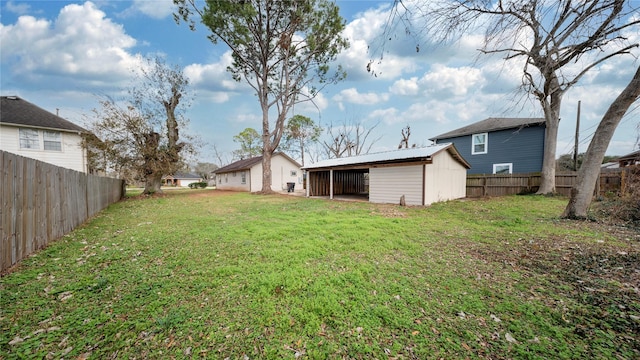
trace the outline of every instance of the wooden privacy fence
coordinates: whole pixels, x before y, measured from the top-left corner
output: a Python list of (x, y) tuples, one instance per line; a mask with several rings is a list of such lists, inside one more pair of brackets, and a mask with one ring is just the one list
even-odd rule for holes
[[(489, 174), (467, 175), (466, 190), (466, 196), (471, 197), (498, 196), (528, 193), (533, 193), (537, 191), (541, 181), (541, 177), (540, 173), (528, 173), (526, 174)], [(612, 169), (610, 170), (603, 170), (596, 185), (595, 193), (599, 196), (609, 193), (616, 193), (621, 192), (624, 169)], [(568, 173), (560, 173), (556, 174), (556, 192), (561, 195), (570, 196), (571, 189), (575, 182), (577, 177), (577, 172), (572, 172)]]
[(124, 180), (94, 176), (5, 152), (0, 150), (0, 194), (1, 198), (0, 219), (0, 272), (3, 272), (37, 250), (45, 247), (50, 242), (66, 234), (109, 205), (121, 199), (124, 194)]

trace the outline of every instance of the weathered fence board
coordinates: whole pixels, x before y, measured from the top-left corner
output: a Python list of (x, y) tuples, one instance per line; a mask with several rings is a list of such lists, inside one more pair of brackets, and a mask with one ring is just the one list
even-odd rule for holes
[[(470, 197), (499, 196), (528, 193), (533, 193), (537, 191), (541, 182), (541, 177), (539, 173), (531, 174), (493, 174), (467, 175), (466, 196)], [(602, 195), (611, 192), (615, 193), (621, 191), (621, 174), (623, 170), (611, 171), (602, 172), (595, 190), (595, 194)], [(570, 196), (571, 190), (576, 180), (577, 176), (576, 172), (569, 173), (560, 173), (556, 174), (556, 192), (561, 195)]]
[(4, 271), (39, 249), (44, 248), (47, 244), (69, 232), (92, 216), (109, 205), (121, 199), (124, 194), (123, 180), (89, 175), (20, 156), (0, 150), (0, 221), (0, 272)]

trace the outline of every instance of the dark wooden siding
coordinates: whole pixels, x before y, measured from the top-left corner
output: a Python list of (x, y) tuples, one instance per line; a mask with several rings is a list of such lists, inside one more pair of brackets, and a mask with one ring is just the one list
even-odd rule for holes
[(469, 174), (489, 174), (493, 173), (493, 164), (512, 163), (512, 173), (523, 173), (540, 172), (542, 168), (545, 130), (545, 126), (533, 126), (520, 129), (508, 129), (488, 133), (488, 150), (486, 154), (479, 154), (473, 155), (471, 150), (472, 146), (472, 142), (471, 135), (451, 138), (446, 138), (437, 140), (438, 144), (447, 143), (453, 143), (461, 155), (472, 167), (466, 171)]

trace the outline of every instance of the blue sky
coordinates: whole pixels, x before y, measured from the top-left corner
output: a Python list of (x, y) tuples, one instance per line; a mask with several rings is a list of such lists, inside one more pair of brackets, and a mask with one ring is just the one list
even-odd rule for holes
[[(80, 125), (91, 115), (100, 94), (116, 94), (130, 83), (132, 69), (138, 67), (143, 56), (162, 55), (168, 63), (180, 66), (191, 81), (194, 100), (186, 115), (190, 119), (189, 132), (198, 135), (205, 144), (197, 160), (216, 162), (212, 149), (213, 145), (230, 160), (230, 153), (238, 147), (231, 138), (247, 127), (260, 128), (261, 115), (257, 99), (246, 84), (234, 82), (225, 70), (230, 61), (230, 53), (224, 45), (214, 45), (206, 39), (208, 32), (200, 25), (194, 33), (185, 24), (177, 25), (172, 18), (173, 5), (170, 0), (105, 1), (36, 1), (2, 0), (0, 10), (0, 91), (2, 95), (16, 95)], [(352, 46), (338, 57), (338, 61), (347, 71), (347, 79), (339, 84), (326, 87), (316, 99), (316, 106), (296, 106), (295, 112), (309, 117), (325, 128), (329, 123), (359, 122), (367, 126), (378, 124), (371, 134), (372, 139), (379, 139), (372, 147), (372, 152), (396, 149), (401, 139), (401, 128), (411, 126), (411, 143), (428, 146), (429, 138), (489, 117), (542, 116), (538, 105), (516, 93), (522, 69), (518, 63), (506, 63), (499, 58), (477, 57), (482, 35), (470, 34), (453, 44), (430, 46), (425, 39), (419, 40), (405, 36), (401, 27), (391, 41), (383, 42), (382, 30), (392, 1), (338, 0), (338, 4), (347, 23), (344, 34)], [(615, 58), (594, 70), (564, 96), (557, 154), (572, 153), (577, 105), (581, 100), (580, 152), (585, 151), (591, 136), (607, 107), (631, 78), (639, 60), (640, 50), (636, 49), (634, 55)], [(622, 155), (636, 150), (640, 112), (637, 103), (623, 119), (606, 154)], [(374, 65), (378, 76), (374, 77), (365, 70), (368, 61), (379, 56), (384, 44), (384, 61)], [(629, 36), (638, 43), (640, 36), (636, 29)], [(419, 41), (420, 52), (414, 51)]]

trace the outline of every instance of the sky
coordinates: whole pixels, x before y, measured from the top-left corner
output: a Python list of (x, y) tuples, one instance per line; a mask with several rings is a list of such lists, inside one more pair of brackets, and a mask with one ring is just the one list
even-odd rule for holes
[[(40, 1), (0, 0), (0, 92), (2, 96), (16, 95), (81, 126), (92, 120), (92, 109), (97, 108), (100, 96), (118, 94), (131, 84), (133, 69), (139, 68), (143, 57), (161, 56), (168, 64), (178, 66), (189, 79), (193, 100), (185, 115), (189, 120), (187, 132), (198, 136), (203, 144), (195, 161), (217, 163), (213, 145), (226, 162), (231, 161), (231, 152), (240, 147), (232, 138), (246, 128), (261, 129), (261, 113), (257, 98), (247, 84), (235, 82), (226, 70), (231, 61), (230, 50), (223, 44), (213, 44), (207, 39), (208, 29), (201, 25), (191, 32), (186, 24), (175, 24), (172, 14), (174, 10), (172, 0), (94, 1)], [(481, 34), (467, 34), (455, 42), (433, 44), (426, 37), (408, 35), (402, 25), (385, 35), (384, 27), (387, 22), (392, 1), (337, 0), (341, 15), (347, 23), (343, 34), (351, 44), (336, 60), (347, 72), (347, 78), (340, 83), (326, 86), (311, 104), (296, 105), (293, 112), (309, 117), (325, 129), (329, 124), (358, 123), (371, 130), (371, 153), (396, 149), (402, 138), (401, 131), (406, 125), (411, 127), (410, 143), (419, 146), (430, 145), (429, 138), (490, 117), (542, 117), (540, 106), (518, 92), (522, 70), (521, 64), (478, 54), (483, 38)], [(586, 151), (589, 141), (608, 106), (630, 80), (640, 60), (640, 50), (634, 49), (633, 54), (611, 59), (589, 73), (565, 95), (561, 115), (557, 155), (573, 153), (578, 104), (580, 100), (580, 152)], [(634, 104), (619, 126), (607, 151), (607, 155), (624, 155), (637, 149), (640, 118), (639, 104)], [(640, 37), (636, 29), (627, 36), (639, 43)], [(373, 59), (375, 77), (365, 67)]]

